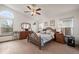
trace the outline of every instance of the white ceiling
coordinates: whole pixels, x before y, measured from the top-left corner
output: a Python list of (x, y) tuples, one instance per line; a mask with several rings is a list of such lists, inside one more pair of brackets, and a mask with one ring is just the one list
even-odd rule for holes
[[(66, 12), (74, 10), (79, 9), (79, 5), (77, 4), (38, 4), (36, 5), (42, 9), (42, 14), (46, 15), (47, 16), (55, 15)], [(27, 15), (27, 14), (23, 12), (28, 9), (25, 7), (28, 5), (26, 4), (8, 4), (5, 6), (7, 6), (25, 15)]]

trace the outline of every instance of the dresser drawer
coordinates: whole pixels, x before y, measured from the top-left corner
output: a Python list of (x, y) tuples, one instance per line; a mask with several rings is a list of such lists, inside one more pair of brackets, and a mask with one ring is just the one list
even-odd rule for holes
[(56, 33), (56, 40), (55, 38), (56, 42), (62, 43), (65, 43), (64, 35), (61, 33)]
[(27, 38), (29, 34), (29, 32), (27, 31), (21, 31), (20, 33), (20, 37), (19, 35), (20, 39), (27, 39)]

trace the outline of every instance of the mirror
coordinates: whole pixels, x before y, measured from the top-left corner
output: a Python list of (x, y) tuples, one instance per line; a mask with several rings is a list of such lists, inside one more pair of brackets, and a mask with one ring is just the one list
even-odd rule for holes
[(29, 23), (22, 23), (21, 26), (22, 29), (26, 31), (27, 31), (31, 28), (31, 24)]

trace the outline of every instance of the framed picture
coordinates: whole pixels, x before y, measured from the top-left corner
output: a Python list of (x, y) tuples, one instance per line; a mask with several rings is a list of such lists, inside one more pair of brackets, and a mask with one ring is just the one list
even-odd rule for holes
[(50, 20), (50, 26), (55, 26), (55, 20)]
[(44, 23), (39, 23), (39, 30), (42, 30), (44, 27)]
[(33, 25), (36, 25), (36, 22), (34, 22)]

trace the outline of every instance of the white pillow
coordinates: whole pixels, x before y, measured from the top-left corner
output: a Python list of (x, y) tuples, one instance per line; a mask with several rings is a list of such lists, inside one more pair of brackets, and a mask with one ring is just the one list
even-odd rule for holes
[(41, 34), (40, 33), (36, 33), (39, 38)]
[(47, 32), (45, 31), (41, 31), (41, 34), (45, 34)]
[(52, 32), (50, 30), (46, 30), (46, 33), (49, 34)]
[(52, 32), (51, 33), (51, 34), (54, 39), (54, 34), (56, 33)]

